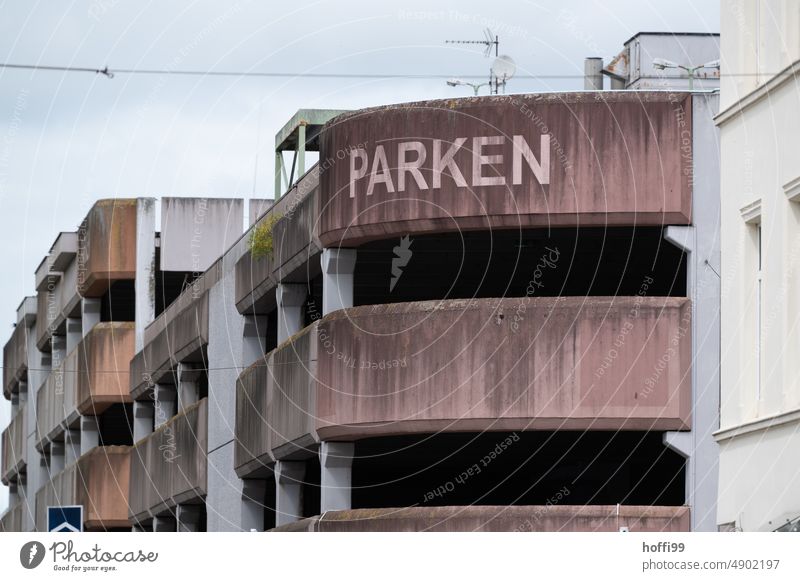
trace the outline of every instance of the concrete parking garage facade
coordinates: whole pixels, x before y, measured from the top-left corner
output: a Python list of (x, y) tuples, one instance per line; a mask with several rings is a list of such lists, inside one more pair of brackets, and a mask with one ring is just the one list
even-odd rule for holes
[[(716, 445), (711, 434), (718, 428), (718, 173), (715, 93), (660, 92), (564, 93), (429, 101), (349, 112), (292, 126), (320, 151), (320, 162), (302, 175), (242, 236), (148, 320), (134, 320), (136, 341), (121, 394), (130, 419), (128, 526), (138, 530), (713, 530), (716, 525)], [(260, 228), (271, 237), (273, 251), (256, 257), (249, 236)], [(6, 382), (8, 398), (25, 374), (18, 369)], [(14, 482), (21, 470), (4, 462), (4, 481)]]

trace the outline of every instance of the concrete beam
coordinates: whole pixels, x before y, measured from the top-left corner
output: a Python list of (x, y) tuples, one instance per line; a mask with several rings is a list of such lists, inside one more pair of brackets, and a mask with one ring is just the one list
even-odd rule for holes
[(320, 512), (351, 509), (352, 483), (352, 465), (355, 445), (351, 442), (324, 442), (320, 443), (319, 453), (321, 469), (321, 500)]
[(305, 462), (293, 461), (278, 461), (275, 465), (276, 499), (276, 526), (290, 523), (302, 518), (302, 486), (306, 468)]
[(153, 401), (134, 401), (133, 406), (133, 440), (136, 442), (146, 437), (154, 431), (154, 405)]
[(323, 315), (341, 309), (352, 307), (353, 303), (354, 270), (356, 262), (356, 250), (344, 248), (324, 248), (321, 257), (323, 284)]
[(82, 333), (84, 337), (88, 334), (95, 325), (101, 321), (101, 298), (83, 298), (81, 303), (82, 323)]
[(277, 285), (276, 294), (278, 321), (277, 339), (278, 345), (302, 329), (304, 319), (303, 306), (307, 297), (307, 286), (304, 284), (287, 284), (281, 283)]
[(81, 416), (80, 421), (80, 451), (82, 455), (97, 447), (100, 443), (98, 420), (96, 416)]

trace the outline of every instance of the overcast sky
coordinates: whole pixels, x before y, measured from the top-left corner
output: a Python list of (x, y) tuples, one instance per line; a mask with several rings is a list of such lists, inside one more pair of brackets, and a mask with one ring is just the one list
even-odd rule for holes
[[(179, 2), (97, 0), (93, 2), (12, 0), (0, 4), (0, 59), (6, 63), (103, 68), (138, 68), (231, 71), (485, 75), (490, 63), (476, 46), (445, 45), (446, 39), (480, 39), (487, 25), (500, 37), (500, 50), (516, 59), (520, 75), (575, 75), (569, 80), (511, 80), (508, 92), (582, 90), (583, 57), (616, 55), (629, 37), (640, 31), (719, 32), (719, 0), (683, 0), (433, 1), (378, 2), (322, 1), (269, 2), (244, 0)], [(298, 108), (354, 108), (394, 102), (466, 95), (470, 90), (448, 87), (442, 79), (412, 80), (193, 77), (116, 75), (113, 79), (94, 74), (1, 69), (0, 74), (0, 225), (4, 242), (0, 283), (0, 342), (9, 339), (19, 300), (34, 290), (33, 272), (60, 230), (74, 230), (95, 200), (103, 197), (176, 196), (272, 197), (272, 148), (276, 132)], [(8, 406), (0, 404), (0, 427), (8, 423)], [(0, 512), (4, 507), (7, 488), (0, 486)]]

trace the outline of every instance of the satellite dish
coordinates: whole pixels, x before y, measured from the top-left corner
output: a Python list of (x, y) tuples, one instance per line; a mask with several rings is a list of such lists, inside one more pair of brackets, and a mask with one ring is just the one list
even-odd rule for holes
[(512, 78), (516, 71), (516, 65), (513, 59), (507, 55), (501, 55), (496, 58), (491, 67), (491, 74), (499, 83), (503, 84), (508, 80)]

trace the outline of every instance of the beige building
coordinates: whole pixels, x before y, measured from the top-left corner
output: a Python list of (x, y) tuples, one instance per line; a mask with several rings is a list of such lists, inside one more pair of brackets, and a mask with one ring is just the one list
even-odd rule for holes
[(721, 132), (722, 329), (720, 430), (714, 434), (721, 448), (718, 520), (721, 530), (796, 530), (800, 523), (800, 388), (798, 369), (800, 294), (800, 155), (796, 138), (800, 135), (800, 88), (797, 77), (800, 66), (800, 4), (794, 0), (723, 0), (721, 15), (722, 62), (721, 111), (716, 120)]

